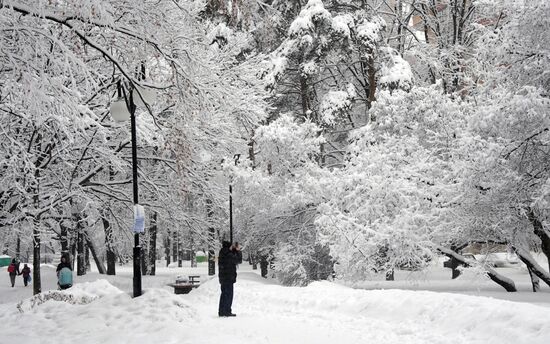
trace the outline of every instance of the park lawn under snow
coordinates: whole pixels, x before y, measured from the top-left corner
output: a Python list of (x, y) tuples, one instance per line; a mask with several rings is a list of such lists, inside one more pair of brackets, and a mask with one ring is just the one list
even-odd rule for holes
[[(235, 289), (234, 312), (239, 315), (235, 318), (219, 318), (216, 313), (220, 287), (216, 279), (207, 279), (204, 268), (197, 268), (203, 276), (203, 284), (188, 295), (177, 295), (165, 284), (172, 281), (178, 269), (159, 269), (159, 276), (144, 276), (144, 295), (133, 300), (128, 294), (131, 289), (131, 271), (121, 269), (118, 276), (101, 276), (93, 273), (77, 278), (75, 286), (67, 291), (45, 291), (41, 298), (53, 298), (42, 303), (30, 297), (32, 287), (22, 287), (20, 277), (16, 288), (9, 287), (7, 280), (0, 287), (0, 343), (103, 343), (237, 343), (241, 344), (280, 343), (410, 343), (513, 343), (550, 344), (549, 308), (533, 304), (460, 294), (413, 290), (363, 290), (350, 288), (330, 282), (317, 282), (305, 287), (283, 287), (260, 277), (246, 265), (242, 265)], [(42, 269), (45, 289), (55, 288), (55, 274), (53, 266), (44, 265)], [(544, 299), (550, 296), (548, 292), (537, 294)], [(53, 299), (65, 299), (69, 301), (57, 301)]]

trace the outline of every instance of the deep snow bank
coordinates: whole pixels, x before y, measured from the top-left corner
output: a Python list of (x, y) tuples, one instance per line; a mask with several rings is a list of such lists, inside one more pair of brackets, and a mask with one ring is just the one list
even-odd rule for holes
[(188, 295), (175, 295), (168, 287), (147, 289), (141, 297), (133, 299), (126, 293), (103, 280), (78, 284), (66, 291), (54, 291), (22, 301), (18, 310), (15, 303), (0, 305), (0, 343), (106, 343), (237, 343), (241, 344), (280, 343), (357, 343), (361, 342), (390, 344), (445, 343), (513, 343), (546, 344), (550, 342), (550, 323), (547, 319), (547, 308), (526, 304), (481, 297), (421, 291), (387, 290), (357, 290), (327, 282), (314, 283), (306, 288), (292, 288), (269, 284), (253, 275), (241, 274), (235, 288), (234, 311), (239, 315), (235, 318), (218, 318), (216, 313), (219, 294), (219, 283), (214, 279), (206, 282)]

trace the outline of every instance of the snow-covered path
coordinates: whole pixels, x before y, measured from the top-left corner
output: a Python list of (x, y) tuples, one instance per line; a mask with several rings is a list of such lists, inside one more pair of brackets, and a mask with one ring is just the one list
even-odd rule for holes
[[(3, 298), (10, 292), (15, 296), (31, 290), (1, 287), (0, 322), (0, 343), (78, 343), (231, 343), (246, 344), (279, 343), (319, 344), (328, 343), (410, 343), (515, 343), (546, 344), (550, 342), (550, 322), (548, 318), (548, 308), (531, 304), (464, 295), (424, 291), (396, 290), (358, 290), (327, 282), (318, 282), (304, 288), (279, 286), (261, 278), (253, 271), (241, 271), (235, 289), (234, 312), (239, 315), (234, 318), (219, 318), (216, 313), (220, 286), (215, 278), (206, 282), (188, 295), (174, 295), (170, 287), (162, 286), (163, 276), (145, 280), (145, 286), (158, 282), (156, 287), (146, 288), (143, 296), (133, 299), (119, 288), (123, 285), (126, 292), (130, 276), (118, 276), (111, 283), (103, 279), (80, 282), (67, 291), (49, 293), (57, 297), (69, 298), (69, 302), (51, 300), (33, 305), (30, 298), (23, 298), (19, 312), (16, 301)], [(45, 281), (53, 271), (44, 268)]]

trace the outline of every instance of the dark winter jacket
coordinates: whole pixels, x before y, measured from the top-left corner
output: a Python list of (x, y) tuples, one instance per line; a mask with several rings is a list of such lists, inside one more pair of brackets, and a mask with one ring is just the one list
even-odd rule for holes
[(58, 272), (63, 268), (67, 267), (68, 268), (72, 271), (72, 269), (71, 265), (67, 262), (61, 262), (57, 267), (56, 272)]
[(27, 266), (25, 267), (21, 270), (21, 275), (22, 273), (23, 277), (28, 277), (30, 275), (31, 271), (29, 267)]
[(242, 254), (239, 250), (231, 249), (231, 243), (226, 241), (222, 242), (222, 248), (219, 252), (218, 261), (218, 275), (220, 284), (231, 283), (235, 283), (237, 275), (236, 266), (242, 262)]
[(13, 267), (13, 271), (8, 273), (11, 276), (15, 276), (20, 274), (19, 267), (19, 265), (15, 259), (14, 258), (8, 268), (9, 270), (12, 265)]

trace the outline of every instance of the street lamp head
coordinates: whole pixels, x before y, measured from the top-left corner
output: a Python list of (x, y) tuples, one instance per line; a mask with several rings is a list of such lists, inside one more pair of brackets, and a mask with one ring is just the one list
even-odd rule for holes
[(111, 102), (110, 109), (111, 115), (113, 118), (115, 122), (125, 122), (129, 120), (131, 115), (124, 99), (118, 99), (118, 100)]

